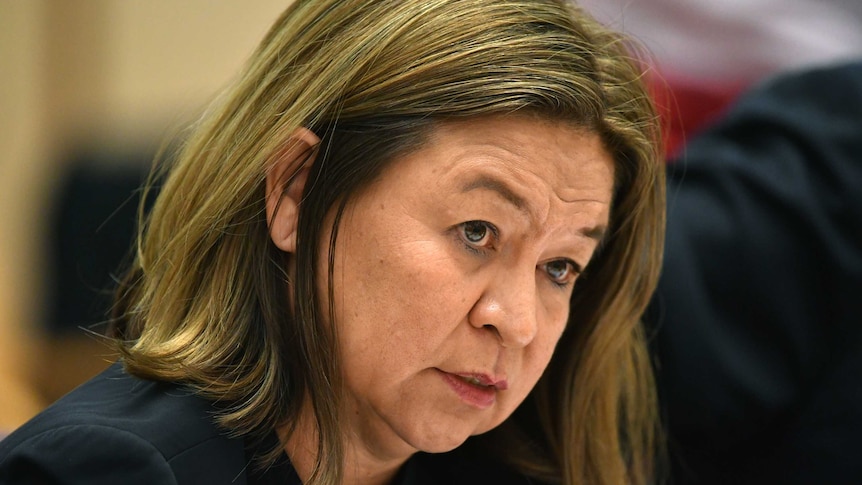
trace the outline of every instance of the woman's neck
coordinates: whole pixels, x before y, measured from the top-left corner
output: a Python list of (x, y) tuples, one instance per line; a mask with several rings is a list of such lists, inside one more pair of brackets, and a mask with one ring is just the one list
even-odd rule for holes
[[(342, 485), (356, 485), (360, 484), (379, 485), (386, 485), (390, 484), (400, 468), (409, 457), (392, 458), (376, 451), (355, 434), (348, 433), (344, 445), (344, 464)], [(314, 413), (307, 399), (292, 433), (288, 435), (288, 426), (277, 429), (278, 436), (299, 478), (306, 483), (311, 476), (317, 457), (319, 439)]]

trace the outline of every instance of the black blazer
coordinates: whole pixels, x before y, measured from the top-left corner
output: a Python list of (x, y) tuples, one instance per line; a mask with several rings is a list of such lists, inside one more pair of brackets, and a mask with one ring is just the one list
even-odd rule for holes
[[(215, 408), (212, 403), (175, 384), (143, 380), (126, 373), (118, 362), (101, 374), (70, 393), (0, 442), (0, 485), (71, 485), (75, 484), (98, 485), (220, 485), (301, 485), (285, 454), (274, 466), (262, 471), (253, 458), (278, 446), (275, 434), (267, 441), (256, 447), (241, 438), (230, 438), (212, 419)], [(464, 458), (457, 453), (433, 454), (416, 453), (402, 468), (393, 483), (401, 485), (466, 484), (486, 483), (505, 484), (536, 483), (504, 466), (480, 457)]]
[(743, 97), (723, 119), (688, 145), (685, 157), (668, 166), (668, 227), (663, 273), (648, 319), (656, 328), (655, 346), (661, 399), (667, 419), (675, 485), (862, 484), (862, 262), (862, 61), (851, 64), (793, 73), (768, 81)]
[(124, 373), (121, 364), (115, 364), (103, 373), (66, 396), (0, 442), (0, 483), (5, 484), (188, 484), (223, 484), (246, 485), (267, 483), (279, 476), (279, 483), (300, 483), (287, 461), (267, 473), (256, 473), (251, 458), (255, 451), (241, 439), (228, 437), (212, 420), (213, 406), (207, 401), (176, 385), (142, 380)]

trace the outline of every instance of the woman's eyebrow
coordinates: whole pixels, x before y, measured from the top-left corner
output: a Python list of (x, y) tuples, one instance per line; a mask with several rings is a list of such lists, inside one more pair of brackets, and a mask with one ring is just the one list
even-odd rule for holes
[(607, 225), (598, 225), (596, 226), (581, 230), (580, 233), (584, 235), (589, 238), (593, 239), (599, 242), (603, 241), (604, 238), (607, 231)]
[(505, 182), (493, 176), (486, 174), (481, 174), (462, 185), (461, 189), (461, 193), (466, 193), (474, 190), (481, 189), (492, 191), (520, 211), (529, 215), (532, 213), (531, 208), (526, 200), (509, 187)]

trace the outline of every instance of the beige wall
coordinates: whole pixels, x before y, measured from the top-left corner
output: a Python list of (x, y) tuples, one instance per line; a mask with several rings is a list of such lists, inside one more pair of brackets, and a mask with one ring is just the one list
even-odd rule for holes
[(28, 358), (39, 356), (38, 341), (26, 343), (38, 325), (41, 238), (48, 197), (65, 150), (79, 144), (150, 146), (193, 116), (226, 80), (232, 76), (289, 0), (0, 0), (0, 219), (0, 388), (0, 425), (21, 415), (13, 409), (27, 407), (28, 398), (23, 391), (16, 405), (8, 382), (30, 380)]

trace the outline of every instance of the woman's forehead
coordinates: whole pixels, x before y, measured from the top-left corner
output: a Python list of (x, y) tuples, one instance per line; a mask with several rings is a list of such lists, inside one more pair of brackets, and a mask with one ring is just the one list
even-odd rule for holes
[[(573, 202), (587, 198), (603, 202), (610, 202), (611, 190), (605, 190), (604, 179), (614, 179), (614, 162), (598, 135), (572, 123), (547, 120), (530, 116), (509, 115), (440, 123), (430, 134), (427, 145), (440, 156), (435, 169), (440, 177), (449, 176), (467, 178), (462, 184), (490, 183), (501, 185), (495, 181), (499, 177), (510, 178), (526, 186), (545, 183), (561, 202)], [(510, 200), (516, 199), (506, 194)]]

